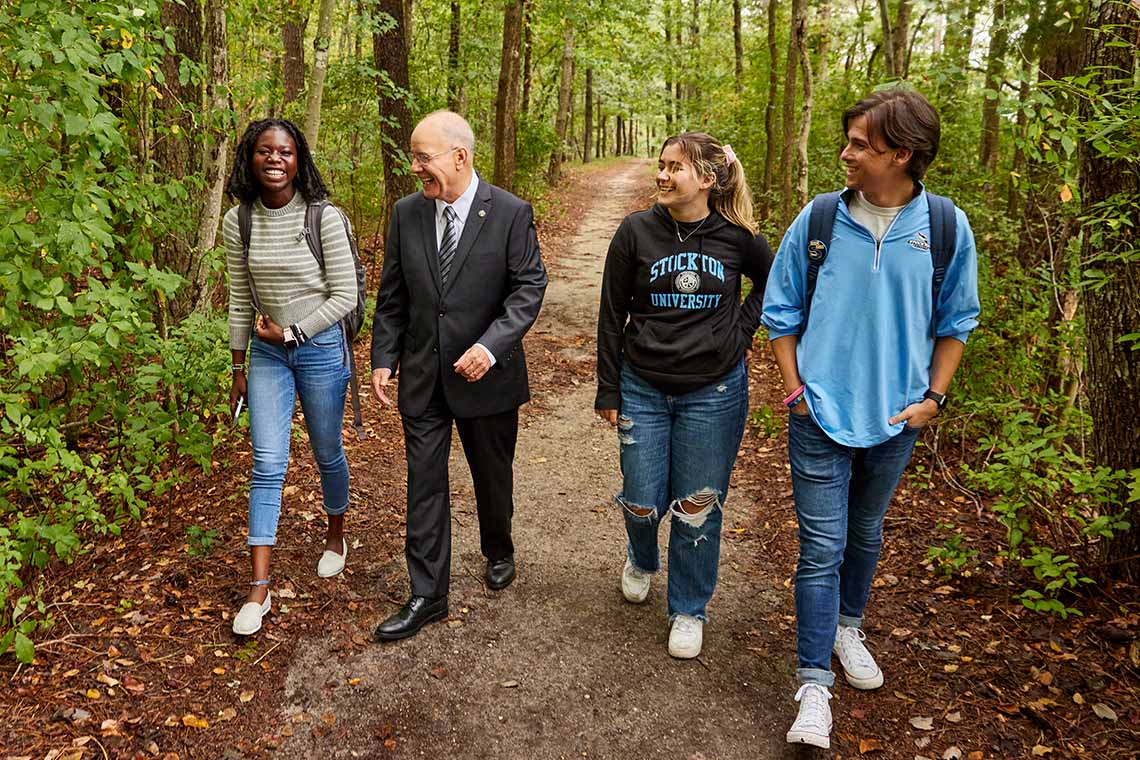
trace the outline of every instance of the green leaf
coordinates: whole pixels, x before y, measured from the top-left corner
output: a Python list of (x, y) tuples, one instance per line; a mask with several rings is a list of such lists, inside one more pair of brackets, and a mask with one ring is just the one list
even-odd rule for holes
[(34, 656), (34, 643), (23, 633), (17, 632), (15, 636), (14, 643), (15, 653), (17, 658), (21, 663), (28, 664), (32, 663)]

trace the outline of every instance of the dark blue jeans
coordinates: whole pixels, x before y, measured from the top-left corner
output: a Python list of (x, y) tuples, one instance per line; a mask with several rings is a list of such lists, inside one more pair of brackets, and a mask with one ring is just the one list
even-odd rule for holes
[(881, 548), (883, 520), (896, 486), (909, 461), (919, 430), (908, 428), (883, 443), (867, 448), (853, 448), (836, 443), (807, 415), (789, 414), (788, 446), (799, 531), (800, 554), (795, 581), (797, 628), (798, 680), (802, 683), (816, 683), (831, 687), (835, 679), (830, 664), (837, 624), (860, 627)]
[[(624, 490), (615, 499), (622, 505), (629, 540), (628, 555), (632, 564), (643, 572), (656, 572), (660, 567), (657, 533), (662, 517), (671, 514), (667, 600), (670, 620), (679, 613), (705, 620), (707, 604), (715, 589), (718, 571), (722, 511), (747, 416), (748, 388), (746, 367), (743, 360), (719, 380), (691, 392), (675, 396), (665, 394), (636, 375), (628, 366), (623, 367), (621, 378), (621, 411), (618, 424)], [(679, 505), (684, 500), (702, 508), (694, 514), (685, 513)], [(643, 517), (630, 508), (652, 511)]]

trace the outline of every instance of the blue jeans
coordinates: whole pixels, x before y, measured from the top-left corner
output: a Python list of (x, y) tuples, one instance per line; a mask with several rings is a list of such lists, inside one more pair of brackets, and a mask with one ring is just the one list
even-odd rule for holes
[(349, 497), (349, 472), (342, 441), (345, 394), (350, 373), (342, 327), (336, 323), (296, 348), (287, 348), (252, 337), (247, 387), (253, 455), (253, 467), (249, 503), (249, 527), (248, 544), (252, 546), (273, 546), (275, 542), (284, 479), (288, 463), (295, 400), (299, 396), (312, 450), (320, 473), (325, 513), (331, 516), (343, 514), (347, 509)]
[(833, 686), (834, 676), (830, 664), (837, 624), (860, 628), (881, 548), (883, 520), (896, 486), (909, 461), (919, 430), (908, 428), (883, 443), (867, 448), (853, 448), (836, 443), (808, 416), (789, 414), (788, 446), (799, 531), (800, 554), (795, 579), (798, 669), (799, 682)]
[[(657, 572), (660, 567), (657, 534), (660, 521), (668, 513), (671, 517), (667, 600), (670, 620), (680, 613), (706, 621), (706, 606), (714, 591), (718, 572), (722, 511), (748, 412), (748, 387), (746, 367), (743, 360), (721, 379), (691, 392), (676, 396), (665, 394), (645, 381), (626, 365), (621, 374), (621, 411), (618, 423), (623, 490), (615, 499), (622, 506), (628, 537), (628, 557), (634, 567), (644, 572)], [(680, 503), (686, 501), (702, 508), (693, 515), (682, 510)], [(652, 510), (643, 517), (631, 509)]]

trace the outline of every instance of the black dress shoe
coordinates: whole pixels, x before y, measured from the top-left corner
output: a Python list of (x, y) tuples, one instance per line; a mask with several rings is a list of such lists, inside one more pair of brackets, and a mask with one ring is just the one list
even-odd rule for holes
[(415, 635), (424, 625), (448, 617), (448, 596), (433, 599), (413, 595), (406, 604), (397, 612), (381, 623), (375, 630), (375, 638), (380, 641), (394, 641)]
[(516, 571), (513, 556), (502, 559), (493, 561), (488, 560), (485, 575), (486, 582), (489, 588), (493, 590), (500, 590), (509, 586), (516, 576)]

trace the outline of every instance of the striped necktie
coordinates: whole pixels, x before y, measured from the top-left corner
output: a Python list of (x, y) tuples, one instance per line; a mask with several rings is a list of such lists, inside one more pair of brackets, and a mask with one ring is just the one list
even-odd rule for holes
[(457, 247), (454, 221), (457, 215), (451, 206), (445, 206), (444, 210), (445, 220), (445, 226), (440, 243), (439, 252), (440, 281), (442, 286), (446, 286), (447, 280)]

